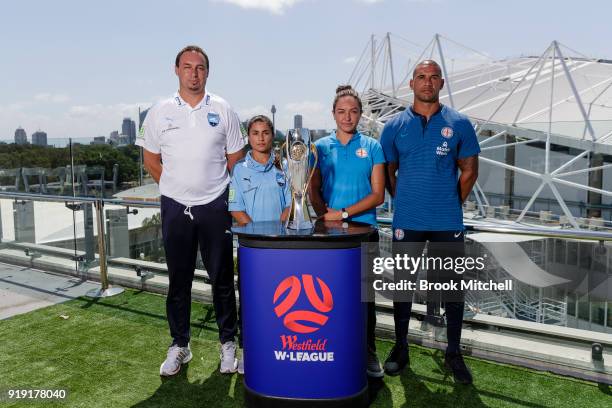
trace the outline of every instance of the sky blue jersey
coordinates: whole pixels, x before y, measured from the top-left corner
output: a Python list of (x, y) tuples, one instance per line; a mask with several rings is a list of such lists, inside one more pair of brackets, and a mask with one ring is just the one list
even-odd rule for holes
[(253, 221), (271, 221), (280, 220), (282, 211), (291, 204), (289, 185), (282, 171), (274, 166), (274, 155), (271, 153), (270, 160), (265, 164), (260, 164), (253, 159), (249, 150), (244, 159), (237, 162), (233, 168), (230, 185), (229, 200), (229, 211), (245, 211)]
[[(321, 173), (322, 183), (322, 195), (327, 206), (338, 210), (351, 206), (372, 193), (371, 184), (371, 176), (374, 165), (383, 164), (385, 160), (381, 146), (378, 141), (368, 136), (363, 135), (357, 132), (345, 146), (341, 144), (335, 133), (315, 141), (318, 155), (318, 167)], [(376, 208), (350, 217), (349, 220), (361, 222), (376, 226)]]

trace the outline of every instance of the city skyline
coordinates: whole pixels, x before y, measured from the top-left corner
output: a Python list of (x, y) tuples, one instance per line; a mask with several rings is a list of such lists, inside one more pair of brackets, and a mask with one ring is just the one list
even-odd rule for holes
[[(372, 34), (382, 37), (389, 31), (424, 47), (436, 32), (496, 59), (517, 55), (539, 55), (554, 39), (593, 58), (612, 58), (604, 38), (609, 38), (612, 31), (606, 20), (612, 6), (606, 1), (584, 1), (577, 13), (573, 1), (535, 1), (518, 0), (507, 6), (500, 2), (476, 0), (409, 0), (405, 1), (377, 0), (208, 0), (196, 3), (180, 2), (173, 6), (181, 23), (169, 20), (167, 3), (136, 1), (127, 3), (111, 0), (102, 4), (82, 4), (73, 0), (60, 0), (54, 3), (25, 1), (5, 4), (6, 23), (0, 27), (0, 45), (9, 57), (0, 69), (0, 134), (8, 140), (18, 126), (28, 129), (45, 129), (50, 138), (76, 138), (108, 135), (124, 117), (137, 118), (139, 108), (144, 110), (160, 99), (171, 96), (177, 86), (173, 63), (177, 50), (190, 43), (201, 45), (210, 56), (211, 68), (208, 89), (226, 99), (245, 121), (256, 113), (271, 116), (270, 106), (277, 106), (276, 124), (279, 131), (292, 127), (294, 114), (302, 114), (307, 128), (334, 128), (331, 106), (336, 85), (346, 82)], [(398, 76), (403, 77), (408, 67), (400, 63), (405, 50), (398, 46), (396, 53)], [(117, 14), (132, 15), (134, 19), (116, 20)], [(25, 15), (30, 29), (21, 30)], [(108, 30), (108, 21), (115, 21), (114, 30)]]
[[(27, 131), (25, 128), (20, 125), (14, 132), (14, 136), (12, 138), (8, 137), (4, 138), (0, 137), (0, 142), (12, 142), (16, 144), (28, 144), (44, 146), (48, 144), (46, 139), (69, 139), (71, 138), (59, 137), (49, 137), (47, 132), (39, 129), (31, 133), (30, 140), (28, 140)], [(108, 140), (119, 141), (120, 137), (125, 137), (124, 144), (134, 144), (135, 142), (137, 130), (136, 129), (136, 122), (128, 117), (122, 119), (121, 132), (117, 130), (112, 130), (109, 134)], [(101, 138), (106, 139), (106, 136), (96, 135), (98, 136), (91, 136), (72, 138), (75, 139), (90, 139), (98, 145)]]

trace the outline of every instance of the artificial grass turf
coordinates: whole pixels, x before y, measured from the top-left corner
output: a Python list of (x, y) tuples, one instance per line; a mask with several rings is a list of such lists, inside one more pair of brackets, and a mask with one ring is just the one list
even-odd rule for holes
[[(21, 388), (68, 389), (66, 401), (0, 401), (2, 407), (44, 406), (51, 407), (243, 407), (242, 376), (218, 374), (218, 339), (214, 318), (203, 319), (210, 309), (209, 305), (194, 304), (192, 308), (192, 350), (195, 358), (175, 377), (168, 379), (159, 378), (159, 366), (164, 358), (169, 339), (165, 315), (165, 303), (163, 296), (127, 290), (123, 295), (97, 300), (82, 298), (0, 321), (0, 389)], [(454, 385), (451, 378), (443, 371), (443, 353), (413, 345), (410, 350), (411, 368), (398, 377), (385, 377), (384, 381), (373, 384), (378, 391), (372, 407), (483, 407), (487, 406), (546, 407), (597, 407), (610, 406), (612, 399), (609, 387), (470, 358), (466, 359), (473, 372), (475, 381), (473, 386)], [(385, 341), (378, 341), (378, 353), (382, 360), (392, 345)]]

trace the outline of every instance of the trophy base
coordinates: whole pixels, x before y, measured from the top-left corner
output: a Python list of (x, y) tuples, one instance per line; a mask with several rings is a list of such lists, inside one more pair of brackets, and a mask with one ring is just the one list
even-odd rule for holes
[(292, 230), (308, 230), (313, 228), (313, 223), (310, 221), (302, 221), (292, 220), (287, 223), (286, 228)]

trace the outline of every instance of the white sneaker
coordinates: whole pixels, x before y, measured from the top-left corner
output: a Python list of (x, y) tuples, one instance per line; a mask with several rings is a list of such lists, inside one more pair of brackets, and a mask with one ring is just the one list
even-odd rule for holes
[(238, 360), (236, 357), (236, 346), (233, 341), (229, 341), (221, 345), (220, 360), (220, 373), (235, 373), (238, 368)]
[(242, 375), (244, 374), (244, 359), (242, 358), (241, 357), (238, 361), (237, 372)]
[(176, 374), (180, 371), (182, 364), (189, 362), (192, 358), (192, 354), (188, 343), (187, 347), (180, 347), (177, 345), (170, 346), (168, 350), (166, 359), (160, 367), (160, 376), (171, 376)]

